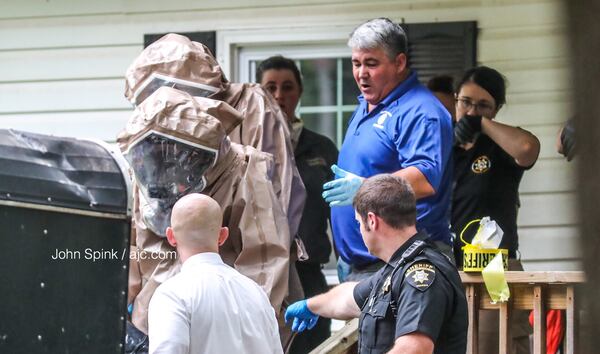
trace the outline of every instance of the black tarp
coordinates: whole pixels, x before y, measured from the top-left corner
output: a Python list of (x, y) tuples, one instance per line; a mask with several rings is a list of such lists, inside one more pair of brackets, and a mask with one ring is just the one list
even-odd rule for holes
[(109, 152), (102, 146), (91, 141), (49, 136), (12, 130), (0, 129), (0, 200), (8, 200), (94, 211), (114, 213), (126, 213), (128, 200), (127, 187), (121, 169)]

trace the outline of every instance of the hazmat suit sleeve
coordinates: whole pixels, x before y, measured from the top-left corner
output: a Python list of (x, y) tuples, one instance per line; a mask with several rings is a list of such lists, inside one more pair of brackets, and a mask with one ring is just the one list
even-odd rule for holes
[(256, 281), (266, 292), (274, 309), (277, 313), (288, 290), (290, 243), (287, 220), (280, 204), (274, 192), (272, 184), (267, 172), (272, 161), (271, 156), (246, 146), (247, 166), (244, 177), (241, 179), (233, 198), (229, 223), (231, 241), (234, 248), (240, 250), (233, 264), (238, 271)]
[(261, 151), (267, 152), (273, 155), (274, 163), (272, 174), (273, 187), (287, 217), (291, 236), (295, 236), (298, 230), (306, 196), (305, 189), (296, 166), (288, 126), (283, 113), (272, 97), (265, 92), (260, 86), (253, 84), (231, 84), (228, 89), (228, 95), (224, 100), (229, 102), (245, 117), (243, 122), (229, 135), (232, 141), (245, 145), (249, 145)]
[(180, 264), (174, 248), (168, 244), (166, 239), (155, 234), (147, 228), (142, 219), (140, 211), (140, 195), (137, 183), (134, 187), (134, 215), (135, 235), (136, 245), (130, 261), (130, 279), (137, 280), (129, 284), (129, 290), (136, 292), (133, 304), (132, 323), (139, 329), (145, 333), (148, 333), (148, 308), (150, 300), (156, 289), (160, 284), (179, 272), (180, 268)]

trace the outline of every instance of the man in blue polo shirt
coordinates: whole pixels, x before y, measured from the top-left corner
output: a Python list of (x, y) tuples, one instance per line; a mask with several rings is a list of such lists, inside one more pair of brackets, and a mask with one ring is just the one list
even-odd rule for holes
[(382, 266), (383, 262), (369, 254), (360, 233), (351, 204), (354, 197), (364, 178), (383, 173), (391, 173), (402, 177), (409, 181), (417, 198), (417, 227), (427, 232), (446, 254), (451, 255), (451, 238), (449, 228), (449, 216), (451, 185), (451, 157), (453, 133), (450, 115), (432, 93), (419, 83), (416, 73), (409, 69), (407, 63), (407, 37), (400, 26), (385, 18), (379, 18), (368, 21), (356, 28), (351, 35), (347, 45), (352, 49), (353, 74), (362, 94), (358, 99), (359, 104), (351, 119), (338, 159), (338, 165), (333, 166), (337, 179), (325, 184), (323, 196), (331, 206), (333, 232), (335, 243), (342, 262), (350, 265), (350, 273), (347, 278), (341, 271), (340, 280), (359, 280), (373, 273)]

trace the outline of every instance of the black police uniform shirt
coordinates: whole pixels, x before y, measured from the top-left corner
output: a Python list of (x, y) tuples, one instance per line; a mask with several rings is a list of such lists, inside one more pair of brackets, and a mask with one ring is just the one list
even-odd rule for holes
[[(460, 234), (464, 227), (472, 220), (488, 216), (500, 226), (504, 233), (500, 247), (509, 249), (509, 257), (515, 258), (518, 247), (517, 220), (518, 209), (520, 205), (518, 190), (524, 171), (532, 167), (525, 168), (518, 165), (512, 157), (486, 135), (480, 134), (471, 149), (466, 150), (459, 146), (455, 146), (453, 151), (454, 163), (454, 177), (451, 225), (453, 231), (456, 235), (454, 248), (457, 264), (462, 264), (462, 252), (461, 247), (464, 245), (460, 239)], [(464, 240), (470, 244), (478, 228), (478, 223), (474, 223), (465, 231)]]
[[(354, 289), (354, 298), (361, 311), (359, 326), (359, 354), (384, 353), (390, 350), (398, 337), (417, 332), (428, 336), (434, 343), (434, 353), (452, 354), (457, 353), (465, 354), (466, 349), (468, 324), (466, 296), (457, 269), (444, 255), (427, 242), (428, 235), (420, 231), (397, 250), (386, 265), (371, 277), (360, 282)], [(394, 272), (394, 267), (411, 251), (410, 246), (424, 240), (425, 247), (411, 255), (408, 261), (401, 265)]]
[(295, 159), (298, 170), (306, 190), (306, 200), (300, 224), (298, 233), (306, 248), (309, 258), (306, 262), (319, 264), (327, 263), (332, 249), (327, 232), (327, 224), (330, 213), (329, 206), (322, 197), (323, 184), (334, 179), (334, 175), (331, 169), (331, 165), (336, 164), (338, 151), (333, 142), (329, 139), (308, 129), (302, 128), (295, 151)]

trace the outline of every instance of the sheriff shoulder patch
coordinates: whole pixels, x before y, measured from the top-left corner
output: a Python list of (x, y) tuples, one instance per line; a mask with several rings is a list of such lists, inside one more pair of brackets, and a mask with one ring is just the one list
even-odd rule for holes
[(424, 291), (428, 289), (434, 281), (435, 277), (435, 270), (434, 266), (430, 263), (425, 261), (419, 261), (410, 266), (405, 273), (405, 280), (412, 286), (420, 291)]

